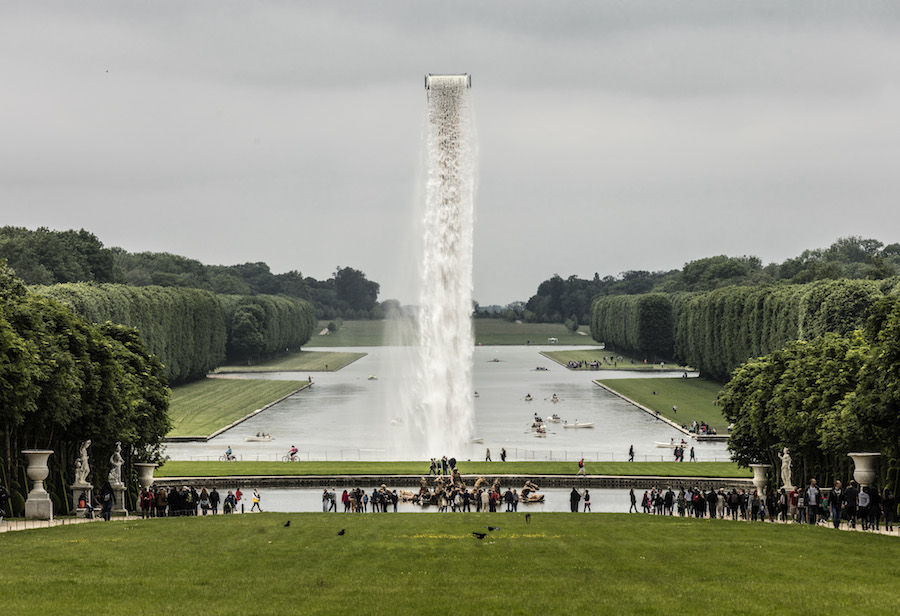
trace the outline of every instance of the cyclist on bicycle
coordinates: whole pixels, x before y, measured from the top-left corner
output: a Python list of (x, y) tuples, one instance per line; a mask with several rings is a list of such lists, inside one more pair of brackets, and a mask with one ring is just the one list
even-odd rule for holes
[(288, 453), (288, 456), (291, 461), (295, 461), (296, 459), (295, 457), (298, 452), (298, 450), (293, 444)]
[(227, 461), (230, 461), (234, 459), (234, 457), (232, 453), (232, 449), (229, 445), (225, 453), (225, 457)]

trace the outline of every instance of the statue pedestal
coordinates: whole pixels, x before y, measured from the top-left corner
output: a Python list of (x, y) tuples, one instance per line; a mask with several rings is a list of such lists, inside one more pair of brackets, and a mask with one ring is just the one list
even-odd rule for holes
[(128, 513), (125, 500), (125, 484), (111, 484), (115, 497), (115, 503), (111, 511), (112, 515), (128, 516)]
[(85, 493), (85, 499), (87, 503), (92, 503), (93, 493), (93, 486), (90, 484), (79, 484), (75, 483), (70, 485), (72, 496), (73, 510), (75, 511), (76, 517), (84, 517), (89, 508), (85, 507), (79, 507), (80, 494)]
[(25, 518), (30, 519), (53, 520), (53, 505), (50, 496), (44, 488), (43, 482), (49, 474), (49, 469), (47, 465), (48, 459), (53, 452), (52, 450), (23, 450), (22, 453), (27, 457), (28, 463), (26, 474), (34, 483), (32, 490), (28, 494), (25, 506)]

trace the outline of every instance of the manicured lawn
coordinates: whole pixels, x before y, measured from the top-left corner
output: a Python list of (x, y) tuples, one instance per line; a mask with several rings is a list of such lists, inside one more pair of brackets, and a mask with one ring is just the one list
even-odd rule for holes
[(302, 351), (287, 356), (251, 365), (236, 365), (224, 366), (217, 369), (215, 373), (250, 373), (273, 372), (305, 372), (336, 371), (366, 355), (366, 353), (332, 351)]
[[(600, 369), (605, 370), (650, 371), (660, 372), (686, 369), (685, 366), (667, 362), (663, 366), (659, 363), (645, 363), (643, 359), (637, 359), (625, 356), (618, 352), (599, 349), (586, 348), (582, 349), (559, 351), (546, 351), (541, 354), (566, 367), (570, 361), (581, 361), (590, 362), (595, 360), (601, 362)], [(589, 371), (592, 369), (588, 365), (576, 370)], [(611, 359), (612, 363), (604, 363), (604, 358)], [(617, 361), (617, 357), (622, 357), (621, 361)]]
[(569, 332), (563, 324), (541, 323), (523, 323), (519, 324), (501, 319), (474, 319), (476, 344), (487, 345), (516, 345), (535, 344), (544, 345), (548, 344), (548, 338), (555, 337), (560, 345), (599, 345), (591, 338), (589, 327), (583, 326), (578, 330), (586, 335)]
[[(223, 462), (169, 461), (154, 472), (156, 477), (205, 477), (228, 476), (306, 475), (426, 475), (429, 471), (429, 462), (386, 462), (370, 461), (353, 462), (343, 461), (339, 462), (305, 461), (288, 463), (280, 462)], [(661, 462), (586, 462), (586, 473), (593, 475), (716, 477), (752, 477), (750, 469), (742, 469), (732, 462), (703, 462), (689, 463)], [(567, 462), (458, 462), (461, 474), (573, 475), (577, 472), (577, 461)]]
[(244, 379), (208, 378), (203, 380), (173, 388), (170, 400), (169, 414), (175, 427), (168, 436), (206, 436), (260, 408), (277, 400), (306, 385), (308, 381), (296, 381)]
[[(501, 319), (474, 319), (475, 343), (483, 345), (514, 345), (537, 344), (546, 345), (548, 338), (555, 337), (560, 345), (598, 345), (590, 336), (589, 327), (583, 325), (579, 330), (582, 334), (571, 333), (561, 324), (535, 323), (511, 323)], [(317, 335), (328, 326), (328, 321), (320, 321), (318, 328), (308, 343), (309, 347), (343, 347), (380, 346), (386, 344), (386, 331), (388, 327), (388, 321), (344, 321), (343, 325), (335, 334)], [(397, 344), (397, 341), (388, 341), (387, 344)]]
[[(708, 380), (697, 378), (659, 378), (657, 379), (610, 379), (599, 381), (606, 386), (678, 423), (689, 426), (692, 420), (705, 421), (721, 435), (727, 434), (727, 423), (715, 401), (717, 396), (722, 389), (722, 385)], [(677, 413), (673, 411), (673, 405), (678, 405)]]
[[(715, 614), (892, 614), (897, 610), (897, 580), (900, 573), (900, 542), (897, 538), (817, 527), (627, 514), (534, 514), (527, 523), (523, 512), (446, 514), (247, 514), (83, 524), (10, 533), (0, 536), (4, 552), (16, 561), (0, 577), (3, 613), (21, 615), (65, 614), (73, 610), (118, 614), (337, 614), (349, 611), (365, 614), (683, 614), (687, 611)], [(472, 532), (486, 533), (480, 541)]]

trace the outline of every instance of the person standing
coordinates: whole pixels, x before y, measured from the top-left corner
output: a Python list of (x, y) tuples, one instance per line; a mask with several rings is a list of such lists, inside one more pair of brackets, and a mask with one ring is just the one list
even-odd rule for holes
[(857, 516), (862, 524), (862, 530), (868, 530), (870, 526), (870, 507), (871, 499), (868, 485), (863, 487), (858, 493), (857, 502)]
[(501, 451), (501, 462), (505, 462), (507, 455), (505, 448), (502, 448)]
[(215, 516), (218, 512), (218, 508), (220, 501), (220, 496), (215, 487), (214, 487), (209, 494), (209, 502), (212, 513)]
[(690, 455), (689, 460), (690, 462), (694, 462), (696, 461), (695, 454), (695, 450), (693, 446), (692, 446), (690, 450)]
[(487, 462), (491, 462), (491, 459), (490, 450), (488, 447), (486, 450), (486, 454), (485, 461)]
[(110, 521), (112, 508), (115, 503), (115, 495), (109, 481), (106, 481), (100, 491), (100, 498), (102, 505), (101, 516), (106, 521)]
[(807, 520), (809, 524), (815, 525), (817, 522), (817, 515), (822, 502), (821, 493), (817, 486), (816, 478), (812, 478), (806, 490), (805, 500), (807, 508)]
[(890, 489), (886, 487), (884, 490), (882, 500), (882, 506), (884, 511), (885, 521), (885, 531), (893, 531), (893, 522), (896, 504), (895, 498)]
[(579, 505), (580, 499), (581, 501), (581, 496), (578, 492), (575, 487), (573, 487), (570, 496), (570, 504), (571, 512), (578, 512)]
[(583, 512), (591, 512), (591, 504), (589, 491), (585, 488), (584, 495), (584, 505)]
[(834, 529), (840, 528), (843, 494), (842, 484), (840, 480), (836, 480), (833, 488), (829, 496), (829, 502), (831, 510), (832, 522)]
[(630, 504), (629, 513), (633, 512), (638, 513), (636, 502), (636, 496), (633, 487), (630, 491)]
[(859, 492), (855, 480), (851, 480), (849, 486), (845, 489), (843, 494), (844, 512), (851, 528), (856, 528), (857, 509)]

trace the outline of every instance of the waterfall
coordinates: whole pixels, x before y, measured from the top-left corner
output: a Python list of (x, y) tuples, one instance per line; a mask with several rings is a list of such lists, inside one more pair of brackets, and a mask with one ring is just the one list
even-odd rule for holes
[(428, 75), (426, 79), (427, 98), (425, 207), (424, 222), (424, 248), (418, 318), (418, 340), (411, 399), (405, 407), (410, 429), (406, 435), (411, 441), (406, 449), (410, 454), (427, 458), (444, 455), (462, 458), (468, 451), (474, 427), (472, 369), (474, 338), (471, 320), (472, 306), (474, 192), (476, 184), (476, 153), (468, 75)]

